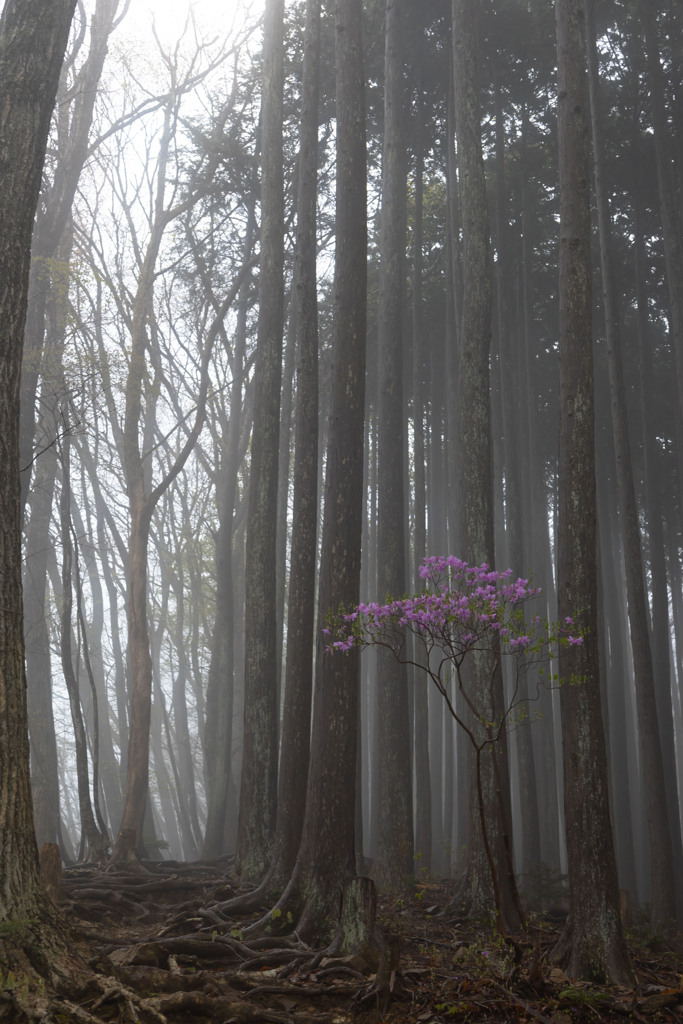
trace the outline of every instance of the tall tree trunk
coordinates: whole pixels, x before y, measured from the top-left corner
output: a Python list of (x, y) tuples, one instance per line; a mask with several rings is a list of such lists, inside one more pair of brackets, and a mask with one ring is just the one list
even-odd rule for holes
[(90, 42), (88, 55), (71, 86), (70, 93), (73, 99), (70, 105), (60, 104), (60, 130), (58, 134), (58, 154), (54, 177), (48, 194), (44, 196), (44, 208), (37, 220), (32, 242), (32, 258), (29, 281), (29, 304), (25, 337), (25, 354), (22, 368), (20, 401), (21, 417), (20, 435), (21, 487), (21, 505), (23, 514), (31, 479), (35, 421), (35, 401), (41, 366), (45, 326), (45, 315), (50, 287), (50, 265), (56, 254), (71, 211), (81, 172), (86, 161), (94, 108), (99, 84), (108, 50), (108, 44), (121, 0), (98, 0), (90, 22)]
[[(452, 0), (456, 126), (461, 183), (464, 279), (460, 358), (459, 407), (460, 481), (462, 496), (463, 558), (473, 564), (494, 564), (493, 493), (489, 369), (491, 338), (492, 292), (487, 201), (482, 151), (479, 103), (477, 40), (477, 5), (471, 0)], [(521, 915), (512, 868), (511, 819), (506, 743), (500, 742), (487, 748), (482, 761), (481, 790), (500, 897), (494, 901), (495, 884), (486, 854), (479, 815), (477, 786), (472, 786), (466, 899), (479, 913), (497, 912), (504, 927), (513, 931), (520, 925)], [(504, 700), (499, 658), (479, 652), (469, 668), (468, 684), (473, 702), (480, 711), (481, 720), (473, 725), (479, 737), (487, 722), (499, 720)]]
[[(626, 586), (641, 753), (646, 795), (651, 856), (652, 887), (651, 920), (655, 927), (672, 915), (675, 905), (672, 834), (667, 812), (666, 790), (655, 694), (655, 683), (650, 643), (640, 534), (629, 436), (621, 351), (621, 328), (612, 250), (612, 227), (605, 168), (598, 60), (592, 0), (585, 0), (591, 116), (606, 337), (611, 400), (612, 426), (616, 457), (616, 473), (626, 573)], [(680, 828), (677, 817), (677, 846), (680, 851)]]
[[(205, 770), (207, 797), (207, 819), (203, 849), (204, 858), (215, 858), (226, 852), (224, 840), (232, 761), (232, 742), (236, 647), (234, 556), (235, 513), (238, 485), (240, 435), (244, 402), (242, 397), (244, 366), (246, 355), (248, 302), (251, 283), (247, 277), (240, 289), (235, 330), (230, 409), (221, 480), (222, 490), (219, 501), (219, 522), (216, 540), (216, 591), (215, 614), (206, 697), (205, 754)], [(251, 254), (255, 229), (254, 211), (250, 208), (245, 241), (245, 263)]]
[[(336, 225), (333, 358), (318, 613), (320, 631), (328, 613), (359, 602), (363, 508), (363, 475), (367, 258), (365, 116), (361, 34), (362, 0), (335, 0), (337, 148)], [(322, 944), (333, 937), (339, 924), (339, 892), (355, 873), (355, 830), (359, 673), (358, 650), (342, 655), (324, 652), (324, 636), (319, 631), (308, 795), (301, 846), (295, 871), (280, 903), (292, 900), (296, 909), (304, 903), (296, 932), (307, 940)]]
[(654, 135), (656, 163), (669, 302), (670, 325), (678, 398), (675, 415), (678, 440), (678, 464), (679, 479), (683, 479), (683, 255), (678, 217), (679, 211), (672, 165), (671, 130), (666, 113), (664, 72), (661, 64), (657, 20), (658, 7), (647, 0), (639, 0), (639, 10), (644, 33)]
[(635, 867), (633, 821), (639, 801), (635, 797), (632, 779), (634, 773), (629, 741), (634, 740), (631, 713), (632, 695), (628, 670), (627, 618), (622, 588), (623, 579), (620, 536), (609, 529), (617, 514), (603, 494), (598, 513), (604, 616), (606, 626), (604, 648), (609, 643), (610, 656), (608, 662), (605, 682), (608, 695), (609, 717), (608, 729), (609, 747), (608, 769), (612, 783), (612, 803), (616, 852), (620, 887), (628, 892), (633, 903), (640, 902)]
[[(529, 172), (529, 153), (527, 141), (529, 130), (528, 110), (525, 106), (522, 112), (520, 147), (520, 185), (522, 220), (521, 316), (520, 334), (523, 347), (520, 403), (526, 410), (525, 438), (528, 455), (523, 464), (525, 469), (525, 486), (524, 499), (528, 514), (525, 518), (524, 548), (528, 564), (533, 567), (546, 596), (546, 613), (552, 621), (555, 617), (555, 590), (550, 551), (545, 459), (540, 445), (539, 404), (534, 372), (533, 334), (532, 330), (534, 297), (532, 284), (533, 258), (532, 232), (534, 215), (527, 176)], [(541, 687), (536, 708), (543, 719), (543, 724), (531, 732), (532, 745), (538, 791), (540, 860), (553, 874), (560, 871), (560, 833), (556, 755), (554, 737), (554, 718), (553, 695)]]
[[(496, 291), (497, 331), (499, 342), (500, 376), (503, 434), (505, 497), (504, 561), (518, 577), (525, 576), (525, 570), (531, 563), (524, 560), (523, 541), (524, 505), (519, 452), (527, 449), (519, 438), (525, 434), (521, 411), (527, 412), (521, 396), (518, 353), (520, 346), (515, 331), (520, 329), (513, 316), (513, 288), (515, 279), (506, 194), (506, 144), (504, 118), (500, 82), (497, 74), (494, 85), (496, 112)], [(522, 853), (520, 868), (525, 875), (537, 875), (541, 866), (539, 810), (531, 731), (531, 718), (528, 714), (516, 727), (514, 736), (519, 777), (521, 834), (518, 839)], [(529, 694), (529, 679), (526, 671), (520, 682), (520, 697)]]
[(152, 216), (148, 244), (141, 259), (131, 318), (131, 347), (125, 386), (125, 405), (121, 452), (127, 492), (130, 530), (128, 547), (127, 616), (130, 671), (130, 727), (126, 771), (126, 791), (121, 823), (112, 855), (112, 863), (126, 863), (135, 869), (148, 799), (149, 761), (149, 732), (151, 717), (152, 681), (147, 600), (148, 548), (151, 519), (158, 502), (185, 465), (200, 433), (204, 421), (209, 380), (208, 368), (215, 341), (248, 267), (241, 268), (207, 330), (200, 362), (200, 376), (193, 422), (179, 451), (157, 484), (153, 485), (153, 462), (143, 454), (154, 450), (155, 430), (155, 410), (160, 383), (148, 375), (147, 355), (156, 332), (155, 291), (156, 265), (166, 228), (190, 206), (191, 197), (169, 206), (165, 202), (169, 155), (179, 115), (179, 106), (185, 87), (184, 83), (170, 93), (165, 106), (155, 177)]
[(597, 595), (597, 563), (591, 286), (588, 105), (583, 0), (556, 0), (558, 63), (558, 118), (560, 197), (560, 406), (558, 592), (560, 619), (575, 617), (585, 632), (584, 644), (561, 648), (559, 660), (560, 674), (567, 684), (561, 690), (562, 710), (566, 828), (571, 916), (561, 944), (570, 976), (630, 985), (632, 977), (621, 929), (616, 866), (609, 810), (606, 756), (599, 679)]
[[(385, 30), (384, 125), (380, 251), (378, 371), (378, 490), (377, 594), (379, 602), (406, 592), (404, 520), (405, 493), (403, 447), (403, 324), (405, 296), (406, 180), (405, 121), (406, 91), (404, 82), (406, 14), (404, 0), (387, 0)], [(406, 666), (399, 664), (389, 650), (378, 651), (379, 792), (378, 844), (374, 873), (383, 888), (401, 889), (413, 873), (412, 789)]]
[[(644, 200), (648, 192), (641, 181), (645, 166), (638, 123), (634, 117), (632, 145), (634, 227), (635, 243), (633, 248), (638, 330), (638, 357), (643, 445), (643, 457), (649, 541), (649, 566), (651, 581), (651, 605), (650, 614), (651, 644), (658, 715), (661, 734), (666, 799), (674, 848), (674, 876), (677, 886), (677, 914), (681, 914), (681, 899), (680, 884), (683, 880), (683, 869), (678, 865), (681, 854), (680, 837), (681, 814), (676, 766), (677, 761), (672, 700), (670, 645), (670, 622), (663, 523), (663, 509), (661, 451), (657, 442), (657, 429), (653, 413), (658, 400), (653, 374), (653, 332), (651, 328), (647, 279), (646, 227), (644, 221)], [(676, 417), (670, 427), (676, 437)]]
[[(87, 58), (77, 76), (79, 84), (70, 91), (72, 103), (64, 99), (58, 120), (54, 179), (48, 193), (43, 196), (42, 209), (33, 228), (32, 255), (20, 390), (20, 417), (21, 510), (23, 515), (32, 476), (41, 474), (40, 484), (34, 488), (31, 498), (36, 517), (31, 523), (26, 539), (24, 588), (29, 727), (31, 736), (32, 778), (39, 842), (59, 842), (59, 792), (52, 706), (51, 677), (45, 603), (45, 579), (39, 579), (39, 572), (46, 572), (45, 551), (55, 467), (55, 452), (43, 452), (44, 467), (33, 463), (36, 395), (42, 360), (42, 351), (51, 307), (64, 305), (66, 298), (62, 281), (56, 290), (52, 285), (53, 264), (68, 258), (69, 245), (64, 246), (64, 236), (81, 170), (87, 155), (87, 145), (96, 93), (119, 0), (100, 0), (90, 23), (90, 45)], [(62, 336), (50, 339), (51, 347), (61, 344)], [(49, 437), (58, 433), (54, 422)]]
[(245, 612), (245, 692), (243, 758), (236, 857), (236, 870), (246, 879), (256, 880), (264, 875), (271, 859), (276, 813), (277, 781), (277, 694), (276, 547), (280, 396), (283, 319), (283, 261), (284, 257), (283, 158), (284, 0), (266, 0), (264, 23), (264, 51), (262, 108), (261, 247), (259, 283), (259, 310), (247, 531)]
[(317, 230), (318, 130), (321, 0), (308, 0), (306, 11), (297, 211), (295, 315), (298, 337), (297, 350), (294, 475), (285, 683), (276, 824), (271, 864), (260, 886), (253, 892), (230, 903), (233, 909), (259, 905), (270, 891), (284, 889), (294, 870), (301, 840), (306, 803), (309, 755), (314, 642), (316, 542), (318, 519), (318, 391)]
[(316, 542), (318, 518), (318, 333), (316, 261), (317, 247), (318, 112), (321, 23), (320, 0), (308, 0), (306, 13), (297, 213), (296, 259), (297, 264), (296, 319), (298, 330), (294, 455), (293, 525), (290, 566), (286, 668), (277, 814), (273, 863), (268, 875), (271, 887), (282, 888), (291, 876), (300, 844), (305, 810), (309, 757), (314, 642)]
[[(424, 330), (422, 306), (423, 298), (423, 222), (424, 200), (424, 153), (422, 111), (422, 90), (418, 80), (418, 100), (415, 124), (415, 203), (413, 245), (412, 318), (412, 402), (414, 477), (414, 557), (412, 587), (416, 593), (420, 585), (419, 567), (426, 556), (426, 493), (425, 470), (425, 383)], [(432, 858), (431, 827), (431, 792), (428, 705), (428, 692), (429, 680), (426, 673), (412, 669), (414, 719), (415, 827), (415, 846), (417, 865), (426, 874), (430, 874)], [(421, 67), (418, 54), (417, 70), (419, 75)]]
[[(96, 561), (97, 541), (93, 534), (91, 509), (87, 509), (87, 530), (77, 506), (72, 502), (71, 514), (75, 536), (85, 538), (79, 548), (87, 570), (91, 608), (91, 623), (83, 625), (84, 644), (88, 652), (87, 660), (96, 698), (93, 702), (93, 714), (97, 705), (106, 710), (98, 716), (98, 730), (100, 756), (99, 771), (110, 822), (119, 822), (122, 805), (121, 773), (114, 749), (114, 742), (108, 708), (108, 701), (102, 645), (102, 638), (104, 630), (104, 605), (100, 564)], [(86, 475), (84, 467), (81, 463), (81, 493), (86, 493)], [(79, 619), (83, 619), (83, 600), (79, 604)]]
[[(3, 581), (0, 609), (0, 899), (0, 923), (20, 922), (15, 945), (27, 949), (34, 959), (43, 964), (53, 943), (54, 912), (40, 882), (30, 786), (22, 608), (19, 452), (19, 390), (24, 328), (26, 317), (31, 237), (52, 110), (76, 0), (6, 0), (0, 20), (0, 153), (0, 297), (0, 575)], [(12, 965), (10, 947), (4, 941), (1, 955), (3, 972)], [(50, 968), (57, 975), (60, 965), (53, 959)]]
[[(31, 778), (36, 836), (39, 846), (46, 842), (60, 843), (60, 812), (58, 762), (52, 698), (52, 672), (49, 628), (45, 612), (47, 601), (47, 557), (57, 460), (56, 445), (44, 453), (35, 471), (34, 485), (30, 498), (30, 516), (27, 533), (23, 588), (27, 678), (30, 682), (27, 687), (28, 710), (31, 742)], [(38, 429), (56, 430), (56, 422), (52, 415), (44, 412)]]
[[(75, 739), (78, 798), (82, 836), (81, 843), (90, 859), (101, 860), (108, 850), (108, 836), (101, 832), (96, 821), (90, 796), (87, 741), (82, 709), (79, 682), (76, 672), (72, 643), (73, 582), (76, 571), (71, 519), (71, 439), (67, 434), (62, 443), (62, 473), (60, 503), (60, 518), (62, 553), (62, 561), (60, 615), (60, 644), (62, 668), (68, 693)], [(93, 769), (97, 771), (96, 761)]]

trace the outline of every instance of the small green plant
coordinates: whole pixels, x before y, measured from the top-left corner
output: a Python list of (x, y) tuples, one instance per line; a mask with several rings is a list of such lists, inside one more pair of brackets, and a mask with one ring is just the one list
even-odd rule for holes
[(462, 1014), (470, 1013), (472, 1010), (472, 1004), (465, 1002), (460, 1003), (437, 1003), (435, 1007), (437, 1012), (445, 1014), (450, 1017), (455, 1017)]
[(609, 996), (601, 992), (583, 988), (577, 988), (572, 986), (562, 991), (558, 994), (558, 1005), (597, 1007), (602, 1005), (611, 1004), (611, 1000)]
[(0, 991), (10, 993), (15, 999), (20, 1001), (26, 999), (31, 989), (41, 995), (44, 992), (45, 986), (44, 980), (38, 977), (32, 978), (25, 974), (15, 974), (12, 970), (5, 973), (0, 972)]
[(422, 853), (418, 853), (414, 855), (416, 875), (420, 877), (423, 883), (429, 881), (430, 876), (429, 865), (424, 862)]
[(7, 936), (14, 935), (27, 927), (39, 923), (34, 919), (18, 919), (16, 920), (0, 922), (0, 938)]
[(271, 912), (271, 918), (272, 924), (266, 927), (266, 931), (271, 931), (274, 927), (278, 930), (284, 930), (292, 927), (294, 923), (292, 913), (289, 911), (283, 916), (282, 910), (276, 907)]

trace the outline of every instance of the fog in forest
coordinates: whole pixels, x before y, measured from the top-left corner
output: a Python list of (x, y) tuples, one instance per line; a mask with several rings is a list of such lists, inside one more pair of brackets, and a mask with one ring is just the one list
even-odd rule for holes
[[(295, 0), (174, 8), (167, 23), (119, 0), (83, 0), (75, 10), (49, 134), (33, 231), (20, 387), (19, 452), (24, 636), (31, 789), (37, 846), (57, 844), (64, 865), (217, 861), (245, 886), (247, 908), (276, 906), (315, 939), (335, 934), (338, 896), (349, 879), (372, 877), (380, 893), (448, 879), (453, 902), (516, 931), (527, 914), (559, 907), (582, 929), (581, 893), (629, 918), (683, 924), (683, 459), (683, 11), (678, 3), (526, 0), (363, 0)], [(624, 978), (617, 960), (603, 950), (608, 978)]]

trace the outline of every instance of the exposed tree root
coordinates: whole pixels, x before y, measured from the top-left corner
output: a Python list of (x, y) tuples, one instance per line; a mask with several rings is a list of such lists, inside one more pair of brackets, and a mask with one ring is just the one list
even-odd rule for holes
[[(0, 939), (0, 1024), (228, 1024), (259, 1024), (375, 1024), (380, 1019), (396, 1024), (451, 1019), (436, 1009), (443, 1005), (471, 1020), (517, 1024), (524, 1018), (556, 1023), (570, 1018), (580, 1024), (599, 1019), (652, 1019), (655, 1012), (679, 1012), (683, 998), (678, 976), (683, 972), (680, 956), (672, 952), (667, 976), (652, 970), (638, 993), (604, 993), (576, 984), (548, 961), (558, 936), (554, 925), (540, 920), (532, 936), (516, 936), (514, 944), (472, 921), (430, 916), (421, 900), (384, 901), (378, 927), (374, 886), (366, 879), (352, 879), (346, 887), (337, 935), (324, 949), (312, 949), (293, 934), (277, 934), (278, 919), (269, 914), (270, 931), (248, 936), (239, 918), (229, 922), (214, 913), (231, 881), (207, 865), (184, 872), (174, 865), (153, 866), (146, 876), (118, 874), (116, 885), (109, 885), (93, 867), (64, 872), (64, 908), (76, 923), (74, 941), (62, 930), (58, 944), (41, 944), (41, 931), (28, 925)], [(436, 898), (441, 906), (449, 903), (445, 889)]]

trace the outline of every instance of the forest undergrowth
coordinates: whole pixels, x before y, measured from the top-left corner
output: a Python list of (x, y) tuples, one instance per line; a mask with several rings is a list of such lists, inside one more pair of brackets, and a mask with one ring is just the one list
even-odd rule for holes
[(167, 1024), (269, 1022), (277, 1024), (370, 1024), (445, 1024), (450, 1021), (541, 1022), (548, 1024), (578, 1024), (595, 1021), (683, 1021), (683, 948), (680, 935), (664, 939), (637, 925), (629, 931), (629, 947), (638, 983), (634, 990), (603, 988), (573, 981), (552, 962), (551, 953), (563, 926), (564, 909), (561, 900), (530, 919), (525, 932), (508, 941), (491, 927), (460, 916), (452, 909), (452, 885), (424, 880), (416, 883), (404, 896), (379, 899), (375, 940), (361, 952), (343, 956), (307, 947), (288, 931), (288, 922), (274, 917), (270, 929), (256, 938), (244, 936), (253, 917), (226, 919), (222, 906), (241, 891), (230, 875), (230, 862), (184, 864), (148, 861), (141, 873), (103, 872), (92, 864), (65, 870), (57, 898), (71, 932), (73, 943), (96, 979), (77, 993), (61, 993), (53, 999), (30, 989), (33, 983), (17, 974), (0, 977), (0, 1022), (41, 1021), (45, 1024), (111, 1022)]

